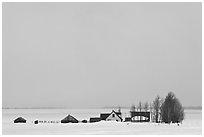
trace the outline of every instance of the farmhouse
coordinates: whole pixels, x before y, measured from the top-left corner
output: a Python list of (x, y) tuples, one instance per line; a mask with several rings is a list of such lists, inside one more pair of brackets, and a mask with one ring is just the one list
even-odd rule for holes
[(90, 123), (94, 122), (98, 122), (102, 120), (107, 121), (115, 121), (122, 122), (121, 112), (119, 111), (117, 112), (113, 110), (112, 111), (111, 113), (102, 113), (101, 112), (100, 117), (94, 117), (90, 118), (89, 122), (92, 122)]
[(113, 110), (110, 114), (106, 119), (106, 121), (115, 121), (122, 122), (122, 120), (121, 115), (120, 115)]
[(13, 123), (26, 123), (26, 120), (24, 118), (20, 117), (19, 117), (13, 121), (15, 122)]
[(122, 122), (121, 112), (119, 111), (120, 112), (115, 112), (113, 109), (111, 113), (104, 113), (100, 114), (101, 121), (102, 120), (109, 121), (115, 121)]

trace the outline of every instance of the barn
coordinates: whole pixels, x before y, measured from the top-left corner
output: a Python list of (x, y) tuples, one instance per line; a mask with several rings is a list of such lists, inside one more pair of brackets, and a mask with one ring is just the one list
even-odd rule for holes
[(78, 120), (72, 116), (70, 115), (69, 115), (60, 121), (62, 122), (60, 123), (78, 123)]
[(26, 120), (24, 118), (20, 117), (19, 117), (13, 121), (15, 122), (13, 123), (26, 123)]

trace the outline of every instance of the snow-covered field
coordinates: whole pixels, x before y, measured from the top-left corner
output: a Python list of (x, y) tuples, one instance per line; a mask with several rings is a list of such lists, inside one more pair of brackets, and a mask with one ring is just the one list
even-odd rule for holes
[[(141, 123), (119, 122), (103, 121), (95, 123), (70, 123), (66, 124), (56, 123), (41, 123), (34, 125), (33, 121), (37, 119), (40, 120), (53, 121), (58, 122), (69, 114), (70, 114), (76, 118), (80, 121), (84, 119), (89, 120), (90, 117), (99, 117), (100, 112), (111, 112), (111, 109), (3, 109), (2, 112), (3, 113), (2, 118), (2, 130), (3, 134), (28, 134), (26, 135), (35, 134), (47, 134), (51, 135), (56, 134), (60, 135), (65, 134), (78, 134), (76, 135), (85, 134), (104, 134), (108, 135), (115, 134), (123, 134), (127, 135), (140, 134), (144, 134), (148, 135), (157, 134), (167, 135), (172, 134), (191, 134), (189, 135), (195, 134), (202, 135), (202, 110), (185, 110), (185, 119), (179, 127), (175, 124), (159, 124), (148, 122), (150, 123)], [(19, 117), (20, 115), (28, 121), (24, 124), (20, 123), (14, 125), (13, 120)], [(128, 111), (123, 109), (122, 112), (123, 118), (129, 114)]]

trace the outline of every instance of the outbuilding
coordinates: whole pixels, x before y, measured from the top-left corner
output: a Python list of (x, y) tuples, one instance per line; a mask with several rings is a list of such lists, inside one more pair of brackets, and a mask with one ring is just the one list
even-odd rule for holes
[(26, 123), (26, 120), (24, 118), (20, 117), (19, 117), (13, 121), (15, 122), (13, 123)]
[(40, 121), (36, 120), (35, 119), (34, 124), (38, 124), (38, 122)]
[(101, 118), (97, 117), (93, 117), (92, 118), (91, 117), (89, 121), (90, 123), (97, 122), (101, 121)]
[(60, 121), (62, 122), (60, 123), (78, 123), (78, 120), (72, 116), (70, 115), (69, 115)]

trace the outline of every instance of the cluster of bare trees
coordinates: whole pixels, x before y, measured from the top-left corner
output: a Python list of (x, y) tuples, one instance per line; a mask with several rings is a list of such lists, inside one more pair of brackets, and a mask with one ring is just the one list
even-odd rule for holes
[(142, 103), (140, 100), (137, 106), (136, 105), (132, 105), (131, 107), (131, 111), (135, 111), (142, 112), (140, 111), (150, 112), (151, 117), (151, 121), (154, 122), (158, 123), (160, 122), (171, 123), (182, 122), (182, 121), (184, 118), (184, 110), (179, 100), (178, 100), (173, 92), (169, 92), (165, 99), (161, 98), (158, 94), (156, 97), (153, 101), (152, 103), (147, 103), (149, 102)]
[(136, 111), (141, 112), (143, 109), (146, 113), (149, 109), (149, 104), (150, 103), (146, 102), (143, 104), (140, 100), (137, 106), (133, 104), (131, 107), (131, 111)]

